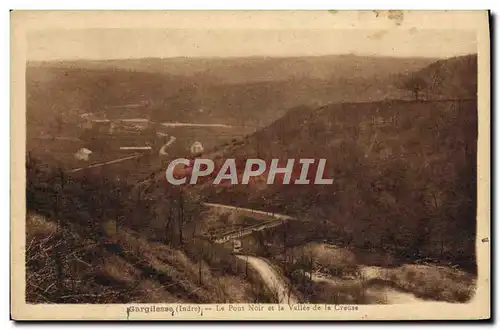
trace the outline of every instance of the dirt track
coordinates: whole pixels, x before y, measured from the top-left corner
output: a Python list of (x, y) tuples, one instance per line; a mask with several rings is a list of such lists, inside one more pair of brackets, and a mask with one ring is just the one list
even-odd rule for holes
[(265, 259), (256, 257), (239, 255), (237, 257), (242, 260), (247, 261), (254, 269), (258, 271), (260, 275), (264, 282), (276, 297), (279, 303), (290, 304), (294, 304), (298, 303), (298, 299), (291, 293), (289, 292), (288, 285), (281, 275), (268, 263)]

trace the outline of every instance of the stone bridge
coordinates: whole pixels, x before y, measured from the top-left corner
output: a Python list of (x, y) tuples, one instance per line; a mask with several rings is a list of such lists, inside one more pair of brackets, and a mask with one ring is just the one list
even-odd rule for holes
[(251, 216), (255, 218), (268, 219), (272, 219), (259, 224), (252, 225), (246, 227), (217, 234), (212, 236), (213, 241), (220, 244), (249, 235), (255, 232), (279, 226), (289, 220), (296, 220), (293, 217), (276, 213), (233, 206), (221, 204), (209, 203), (204, 203), (205, 206), (215, 209), (218, 211), (225, 212), (230, 211), (235, 212), (239, 215)]

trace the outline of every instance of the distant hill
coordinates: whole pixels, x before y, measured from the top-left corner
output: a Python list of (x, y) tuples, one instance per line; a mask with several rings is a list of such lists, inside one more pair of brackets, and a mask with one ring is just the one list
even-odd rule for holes
[(299, 57), (268, 57), (192, 58), (183, 57), (171, 58), (155, 58), (89, 61), (82, 60), (74, 61), (40, 62), (32, 62), (33, 66), (48, 68), (81, 68), (89, 70), (107, 70), (155, 73), (194, 78), (201, 83), (216, 83), (227, 84), (285, 80), (297, 78), (306, 78), (327, 80), (334, 75), (338, 77), (361, 77), (366, 78), (415, 71), (437, 60), (429, 58), (403, 58), (358, 56), (348, 55), (309, 56)]
[(55, 133), (56, 128), (54, 124), (59, 117), (63, 123), (64, 133), (71, 133), (78, 121), (78, 115), (91, 112), (107, 112), (115, 114), (117, 110), (113, 107), (130, 104), (136, 104), (140, 105), (135, 111), (139, 117), (142, 110), (144, 117), (149, 117), (150, 112), (146, 104), (141, 102), (155, 99), (159, 95), (163, 97), (174, 95), (185, 81), (178, 77), (173, 77), (163, 74), (108, 69), (102, 70), (74, 67), (69, 68), (37, 66), (29, 64), (26, 71), (27, 91), (27, 113), (28, 135), (44, 133), (48, 134)]
[(477, 97), (477, 54), (460, 56), (437, 61), (416, 72), (400, 75), (399, 80), (406, 80), (413, 77), (423, 80), (424, 84), (422, 91), (426, 99), (472, 99)]
[(429, 81), (430, 90), (432, 94), (439, 95), (443, 97), (454, 98), (475, 98), (477, 95), (477, 55), (468, 55), (437, 61), (416, 73)]
[[(81, 138), (82, 132), (79, 126), (82, 114), (93, 113), (98, 117), (119, 118), (147, 118), (156, 122), (215, 124), (231, 125), (232, 129), (168, 128), (162, 130), (178, 138), (172, 147), (183, 153), (194, 141), (201, 141), (206, 148), (226, 143), (252, 133), (281, 117), (290, 109), (303, 105), (311, 109), (331, 102), (382, 100), (399, 91), (391, 86), (394, 74), (418, 70), (430, 63), (430, 59), (408, 58), (365, 57), (349, 55), (293, 58), (189, 58), (125, 60), (92, 61), (29, 62), (26, 69), (27, 93), (27, 136), (28, 150), (37, 150), (44, 153), (60, 146), (53, 147), (50, 137)], [(37, 139), (41, 136), (47, 137), (42, 150)], [(68, 153), (75, 153), (74, 147)]]
[(363, 100), (383, 98), (385, 92), (381, 83), (394, 74), (418, 70), (431, 63), (431, 59), (408, 58), (365, 57), (349, 55), (335, 56), (291, 58), (190, 58), (87, 61), (31, 62), (26, 66), (28, 123), (36, 123), (37, 129), (50, 127), (50, 121), (61, 114), (65, 121), (71, 121), (73, 114), (106, 111), (117, 106), (143, 104), (142, 109), (149, 114), (153, 111), (155, 119), (162, 120), (209, 122), (224, 121), (229, 124), (246, 122), (257, 125), (266, 125), (283, 115), (287, 108), (303, 104), (319, 105), (344, 100), (353, 101), (363, 95)]

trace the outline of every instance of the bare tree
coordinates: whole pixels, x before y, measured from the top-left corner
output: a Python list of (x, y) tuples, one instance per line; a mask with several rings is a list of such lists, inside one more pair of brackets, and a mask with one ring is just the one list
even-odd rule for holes
[(170, 243), (172, 234), (171, 233), (172, 227), (171, 229), (172, 221), (174, 216), (173, 213), (174, 211), (172, 206), (170, 204), (168, 208), (168, 214), (165, 223), (165, 244), (166, 244)]
[(245, 278), (248, 278), (248, 262), (249, 264), (248, 260), (248, 256), (247, 254), (245, 261)]
[(179, 192), (179, 196), (178, 215), (179, 237), (179, 245), (181, 245), (182, 247), (183, 241), (183, 236), (184, 216), (184, 199), (183, 192), (180, 188)]
[(436, 66), (436, 67), (432, 73), (432, 75), (430, 85), (428, 89), (427, 90), (427, 99), (429, 99), (429, 93), (436, 95), (440, 89), (443, 83), (444, 79), (441, 67), (440, 66)]
[(203, 248), (201, 251), (199, 262), (199, 284), (202, 285), (203, 285), (202, 274), (202, 266), (203, 256), (202, 258), (203, 254)]
[(404, 81), (401, 86), (402, 88), (406, 90), (411, 91), (416, 101), (420, 99), (421, 94), (428, 86), (427, 82), (422, 78), (416, 75), (411, 75), (410, 77), (405, 80)]
[(54, 118), (53, 125), (52, 140), (55, 140), (56, 137), (61, 136), (63, 130), (64, 122), (62, 116), (63, 115), (59, 115)]

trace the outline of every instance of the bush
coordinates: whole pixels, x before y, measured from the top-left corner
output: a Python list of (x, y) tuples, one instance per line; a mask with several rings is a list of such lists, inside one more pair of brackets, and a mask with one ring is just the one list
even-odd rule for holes
[(418, 297), (444, 301), (451, 302), (466, 302), (471, 299), (475, 292), (476, 286), (476, 282), (473, 275), (460, 270), (442, 266), (414, 265), (406, 265), (392, 270), (390, 272), (389, 278), (396, 286), (413, 293)]
[(308, 272), (315, 272), (324, 273), (338, 277), (350, 277), (358, 275), (358, 267), (355, 256), (351, 251), (328, 244), (310, 243), (304, 246), (293, 248), (288, 263), (287, 268), (292, 272), (296, 269), (302, 269)]

